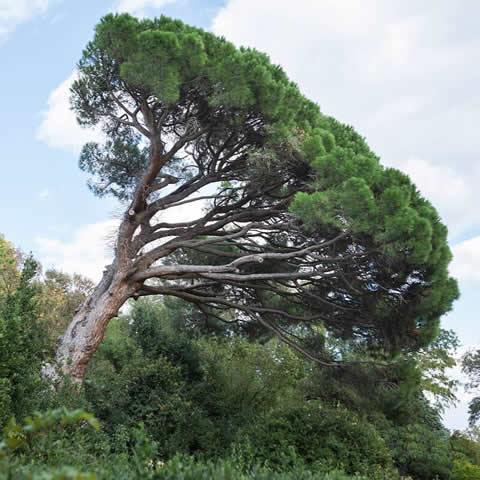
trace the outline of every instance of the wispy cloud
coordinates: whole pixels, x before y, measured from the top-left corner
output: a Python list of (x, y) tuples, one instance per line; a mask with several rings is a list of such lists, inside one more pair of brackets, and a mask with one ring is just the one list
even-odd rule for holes
[(416, 157), (411, 157), (400, 165), (401, 169), (410, 176), (421, 192), (436, 208), (443, 221), (448, 225), (451, 238), (457, 238), (460, 234), (474, 225), (480, 225), (480, 209), (469, 209), (468, 205), (476, 205), (478, 192), (477, 186), (480, 182), (480, 170), (475, 166), (470, 167), (470, 175), (466, 175), (462, 172), (451, 166)]
[[(35, 238), (39, 260), (46, 268), (53, 267), (69, 273), (79, 273), (96, 281), (100, 280), (104, 266), (110, 263), (112, 259), (112, 249), (114, 244), (119, 223), (118, 219), (112, 219), (81, 226), (74, 231), (69, 241), (59, 240), (57, 235), (39, 237)], [(180, 222), (193, 220), (201, 215), (205, 203), (200, 201), (191, 204), (187, 204), (167, 210), (158, 215), (158, 220), (165, 222)]]
[(462, 282), (480, 282), (480, 236), (476, 236), (460, 243), (454, 246), (453, 249), (454, 258), (450, 269), (452, 274)]
[(69, 100), (70, 94), (70, 88), (78, 73), (74, 72), (52, 91), (49, 96), (47, 102), (47, 109), (41, 115), (41, 122), (36, 132), (36, 139), (41, 141), (52, 147), (60, 148), (78, 154), (84, 144), (90, 141), (101, 141), (102, 137), (101, 133), (99, 129), (86, 129), (79, 126), (74, 113), (71, 109)]
[(476, 60), (480, 46), (480, 34), (474, 20), (480, 13), (480, 3), (468, 2), (468, 8), (458, 9), (448, 0), (438, 0), (435, 4), (410, 0), (399, 2), (385, 2), (381, 0), (325, 0), (314, 2), (307, 0), (292, 2), (273, 0), (228, 0), (213, 21), (212, 30), (239, 45), (251, 46), (268, 53), (274, 63), (279, 63), (307, 96), (318, 103), (324, 112), (352, 125), (365, 137), (374, 151), (381, 156), (382, 162), (408, 172), (434, 204), (438, 205), (441, 215), (457, 238), (463, 233), (480, 227), (480, 216), (474, 200), (477, 194), (480, 173), (477, 169), (480, 147), (477, 124), (480, 116), (480, 98), (477, 93), (480, 68)]
[(31, 19), (37, 15), (44, 13), (53, 2), (52, 0), (0, 0), (0, 41), (6, 37), (10, 33), (19, 25)]
[(69, 273), (79, 273), (96, 281), (101, 279), (103, 266), (111, 262), (111, 249), (109, 246), (118, 226), (118, 220), (108, 220), (86, 225), (75, 230), (71, 241), (62, 241), (53, 237), (38, 237), (34, 240), (38, 247), (39, 259), (46, 268), (53, 267)]
[(39, 198), (42, 200), (46, 200), (50, 195), (50, 191), (47, 189), (42, 189), (39, 194)]

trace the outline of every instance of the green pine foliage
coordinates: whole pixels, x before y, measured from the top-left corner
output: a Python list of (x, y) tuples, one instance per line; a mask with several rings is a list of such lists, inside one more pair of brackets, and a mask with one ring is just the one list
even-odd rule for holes
[[(423, 198), (407, 176), (399, 171), (381, 166), (377, 157), (370, 150), (363, 139), (353, 129), (330, 118), (325, 118), (320, 121), (322, 128), (313, 129), (302, 146), (306, 160), (312, 165), (315, 175), (311, 185), (311, 191), (297, 193), (290, 207), (291, 211), (302, 220), (307, 231), (311, 232), (322, 231), (326, 225), (352, 232), (357, 241), (357, 248), (367, 251), (376, 250), (382, 255), (377, 266), (370, 264), (369, 284), (363, 288), (377, 292), (382, 299), (377, 302), (377, 315), (389, 322), (388, 329), (395, 333), (396, 341), (414, 328), (420, 328), (417, 344), (426, 347), (438, 334), (440, 316), (449, 310), (458, 293), (456, 282), (448, 276), (447, 266), (452, 257), (447, 243), (447, 229), (441, 222), (433, 206)], [(395, 283), (411, 301), (401, 306), (395, 296), (380, 293), (384, 282), (392, 287)], [(388, 262), (388, 269), (383, 272), (381, 262)], [(422, 299), (418, 303), (414, 299), (420, 295)]]

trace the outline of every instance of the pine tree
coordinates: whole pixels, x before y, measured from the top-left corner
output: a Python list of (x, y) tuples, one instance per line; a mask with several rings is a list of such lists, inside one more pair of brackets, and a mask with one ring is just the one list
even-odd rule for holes
[[(101, 126), (106, 137), (104, 144), (88, 143), (80, 155), (80, 167), (92, 175), (89, 186), (97, 196), (114, 195), (127, 206), (118, 230), (113, 263), (104, 271), (104, 277), (72, 321), (60, 343), (56, 358), (64, 372), (81, 382), (88, 362), (102, 340), (107, 324), (128, 298), (150, 295), (173, 296), (193, 303), (206, 320), (264, 328), (309, 358), (327, 366), (343, 361), (327, 357), (320, 341), (310, 341), (311, 336), (331, 335), (355, 339), (369, 350), (390, 354), (426, 345), (437, 335), (440, 316), (449, 310), (458, 293), (455, 281), (449, 278), (447, 268), (451, 255), (447, 242), (447, 231), (433, 207), (422, 197), (406, 175), (383, 166), (355, 130), (323, 115), (315, 104), (305, 98), (279, 67), (271, 64), (267, 55), (251, 49), (237, 48), (223, 38), (165, 17), (140, 20), (124, 14), (105, 16), (97, 26), (94, 39), (88, 44), (79, 63), (79, 77), (72, 87), (72, 105), (82, 126)], [(161, 214), (183, 204), (194, 208), (204, 202), (195, 219), (188, 221), (164, 221)], [(205, 263), (188, 263), (189, 253), (204, 254)], [(183, 252), (186, 261), (171, 260)]]

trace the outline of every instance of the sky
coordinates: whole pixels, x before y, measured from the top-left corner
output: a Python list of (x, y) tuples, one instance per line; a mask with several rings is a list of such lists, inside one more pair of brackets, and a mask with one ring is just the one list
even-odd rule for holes
[[(98, 280), (109, 259), (109, 247), (122, 207), (112, 199), (97, 199), (86, 187), (86, 176), (78, 168), (78, 156), (83, 143), (98, 137), (98, 132), (80, 129), (69, 107), (69, 90), (82, 49), (92, 37), (94, 26), (105, 13), (127, 11), (142, 18), (164, 14), (221, 35), (238, 45), (250, 46), (269, 54), (273, 63), (280, 64), (305, 95), (319, 104), (322, 111), (355, 128), (385, 163), (409, 174), (426, 198), (433, 202), (449, 229), (449, 239), (454, 256), (449, 272), (458, 279), (462, 296), (443, 321), (443, 328), (454, 329), (462, 343), (462, 351), (480, 347), (480, 326), (477, 321), (477, 299), (480, 286), (480, 137), (479, 133), (480, 99), (478, 88), (480, 77), (480, 3), (475, 0), (464, 0), (460, 3), (443, 0), (295, 0), (151, 0), (0, 0), (0, 91), (3, 114), (0, 119), (0, 234), (26, 252), (32, 252), (45, 268), (54, 267)], [(467, 404), (470, 397), (460, 388), (458, 406), (445, 412), (445, 424), (453, 430), (467, 427)]]

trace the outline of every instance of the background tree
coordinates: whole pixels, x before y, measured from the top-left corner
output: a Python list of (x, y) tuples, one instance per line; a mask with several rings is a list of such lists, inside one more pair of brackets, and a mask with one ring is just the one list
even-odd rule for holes
[(422, 375), (422, 390), (432, 397), (435, 408), (441, 411), (450, 406), (456, 404), (456, 392), (460, 384), (459, 380), (449, 376), (448, 370), (456, 366), (457, 362), (455, 356), (459, 345), (459, 341), (454, 331), (442, 329), (436, 339), (429, 345), (420, 349), (413, 356), (417, 363), (418, 368)]
[[(462, 359), (462, 371), (468, 376), (470, 381), (466, 384), (466, 388), (478, 392), (478, 388), (480, 385), (480, 350), (472, 350), (467, 352)], [(476, 395), (470, 402), (469, 407), (469, 419), (472, 426), (480, 419), (480, 396)]]
[[(85, 144), (80, 157), (80, 167), (93, 175), (89, 184), (95, 195), (113, 195), (125, 202), (126, 210), (119, 227), (113, 263), (105, 269), (104, 277), (74, 318), (61, 339), (56, 358), (64, 372), (81, 382), (88, 362), (102, 340), (107, 323), (128, 298), (155, 294), (178, 297), (194, 304), (206, 316), (225, 323), (252, 324), (265, 328), (303, 355), (325, 365), (334, 365), (343, 358), (333, 360), (321, 346), (323, 341), (304, 341), (313, 335), (350, 337), (364, 343), (372, 355), (382, 351), (384, 356), (425, 345), (436, 336), (440, 316), (449, 309), (457, 294), (456, 284), (446, 273), (451, 254), (446, 242), (446, 230), (435, 211), (403, 173), (383, 167), (354, 129), (321, 114), (317, 106), (303, 97), (278, 66), (270, 64), (267, 56), (252, 49), (236, 49), (232, 44), (209, 33), (165, 17), (140, 21), (128, 15), (108, 15), (101, 20), (79, 63), (79, 78), (72, 87), (72, 105), (83, 126), (101, 125), (106, 136), (105, 144)], [(199, 205), (205, 206), (192, 221), (168, 222), (161, 218), (164, 211), (184, 204)], [(180, 250), (214, 255), (213, 263), (168, 263), (169, 256)]]
[(91, 280), (78, 274), (71, 275), (51, 268), (44, 273), (37, 283), (38, 290), (37, 294), (38, 320), (42, 327), (48, 335), (49, 339), (48, 343), (52, 350), (50, 353), (52, 359), (55, 355), (56, 344), (59, 340), (59, 337), (65, 330), (82, 304), (93, 290), (95, 285)]
[(0, 299), (5, 297), (16, 289), (20, 280), (21, 273), (20, 272), (20, 266), (22, 259), (22, 255), (20, 251), (14, 248), (12, 244), (4, 239), (3, 235), (0, 234)]
[[(29, 256), (19, 268), (19, 280), (15, 290), (11, 291), (4, 297), (0, 299), (0, 430), (12, 416), (20, 417), (31, 412), (33, 406), (40, 404), (38, 396), (41, 396), (45, 388), (41, 381), (40, 372), (41, 364), (45, 357), (46, 337), (39, 325), (36, 297), (37, 289), (33, 280), (37, 272), (37, 263)], [(6, 272), (11, 272), (9, 264)]]

